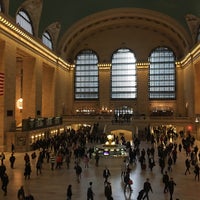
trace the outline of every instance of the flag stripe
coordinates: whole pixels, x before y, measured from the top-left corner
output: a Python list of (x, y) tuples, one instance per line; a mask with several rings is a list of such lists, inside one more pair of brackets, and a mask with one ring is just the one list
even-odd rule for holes
[(0, 71), (0, 96), (4, 95), (4, 80), (5, 76), (3, 72), (2, 74)]

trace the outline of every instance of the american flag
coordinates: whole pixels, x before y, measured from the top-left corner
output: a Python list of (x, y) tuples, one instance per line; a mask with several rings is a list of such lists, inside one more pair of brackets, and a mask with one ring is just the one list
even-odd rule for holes
[(2, 74), (0, 71), (0, 96), (4, 95), (4, 80), (5, 76), (3, 72)]

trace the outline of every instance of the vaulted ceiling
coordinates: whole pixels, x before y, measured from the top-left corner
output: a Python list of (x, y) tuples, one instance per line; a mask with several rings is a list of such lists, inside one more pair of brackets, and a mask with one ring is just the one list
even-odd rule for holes
[(170, 47), (176, 54), (178, 58), (182, 58), (195, 44), (196, 37), (200, 23), (200, 1), (198, 0), (136, 0), (61, 0), (57, 1), (45, 0), (9, 0), (8, 14), (14, 19), (18, 9), (22, 8), (27, 10), (33, 19), (33, 23), (35, 27), (35, 33), (36, 37), (40, 38), (44, 30), (48, 30), (52, 35), (55, 45), (55, 52), (67, 61), (72, 62), (79, 51), (85, 48), (90, 48), (101, 53), (100, 58), (102, 62), (107, 62), (114, 49), (121, 47), (128, 47), (135, 50), (138, 55), (140, 61), (145, 60), (151, 50), (157, 46), (164, 45)]

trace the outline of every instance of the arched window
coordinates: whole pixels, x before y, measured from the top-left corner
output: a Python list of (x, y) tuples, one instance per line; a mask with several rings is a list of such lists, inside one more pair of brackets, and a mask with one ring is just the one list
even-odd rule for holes
[(48, 48), (52, 50), (53, 49), (52, 40), (50, 34), (46, 31), (45, 31), (42, 36), (42, 41), (44, 45), (48, 47)]
[(76, 59), (75, 74), (75, 99), (79, 100), (90, 99), (98, 99), (99, 86), (98, 83), (98, 60), (97, 56), (93, 51), (89, 50), (85, 50), (78, 54), (78, 55)]
[(18, 26), (20, 26), (25, 30), (31, 34), (33, 35), (33, 29), (31, 21), (28, 15), (25, 11), (20, 10), (17, 14), (16, 17), (16, 23), (20, 25)]
[(149, 60), (150, 64), (149, 71), (149, 98), (152, 99), (175, 99), (176, 97), (176, 81), (175, 60), (175, 56), (173, 52), (169, 49), (165, 47), (159, 47), (154, 50), (150, 55)]
[(114, 99), (135, 99), (137, 96), (137, 91), (136, 72), (136, 59), (134, 54), (128, 49), (118, 49), (113, 55), (112, 60), (111, 79), (111, 98)]

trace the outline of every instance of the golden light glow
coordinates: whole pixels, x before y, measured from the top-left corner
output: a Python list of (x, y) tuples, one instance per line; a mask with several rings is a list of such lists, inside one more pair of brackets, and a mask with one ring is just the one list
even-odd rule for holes
[(13, 24), (6, 19), (4, 17), (0, 16), (0, 29), (2, 29), (5, 33), (10, 35), (10, 38), (13, 38), (21, 43), (21, 42), (25, 44), (30, 50), (30, 48), (35, 52), (39, 53), (42, 57), (46, 57), (49, 61), (53, 62), (53, 63), (56, 67), (57, 65), (62, 68), (66, 70), (69, 70), (71, 66), (70, 64), (69, 64), (59, 57), (58, 57), (47, 48), (45, 47), (29, 35), (24, 31), (19, 28), (14, 24)]
[(110, 142), (110, 140), (113, 140), (114, 136), (110, 134), (108, 136), (107, 134), (107, 138)]
[(21, 98), (19, 98), (16, 103), (17, 108), (21, 110), (23, 109), (23, 99)]

